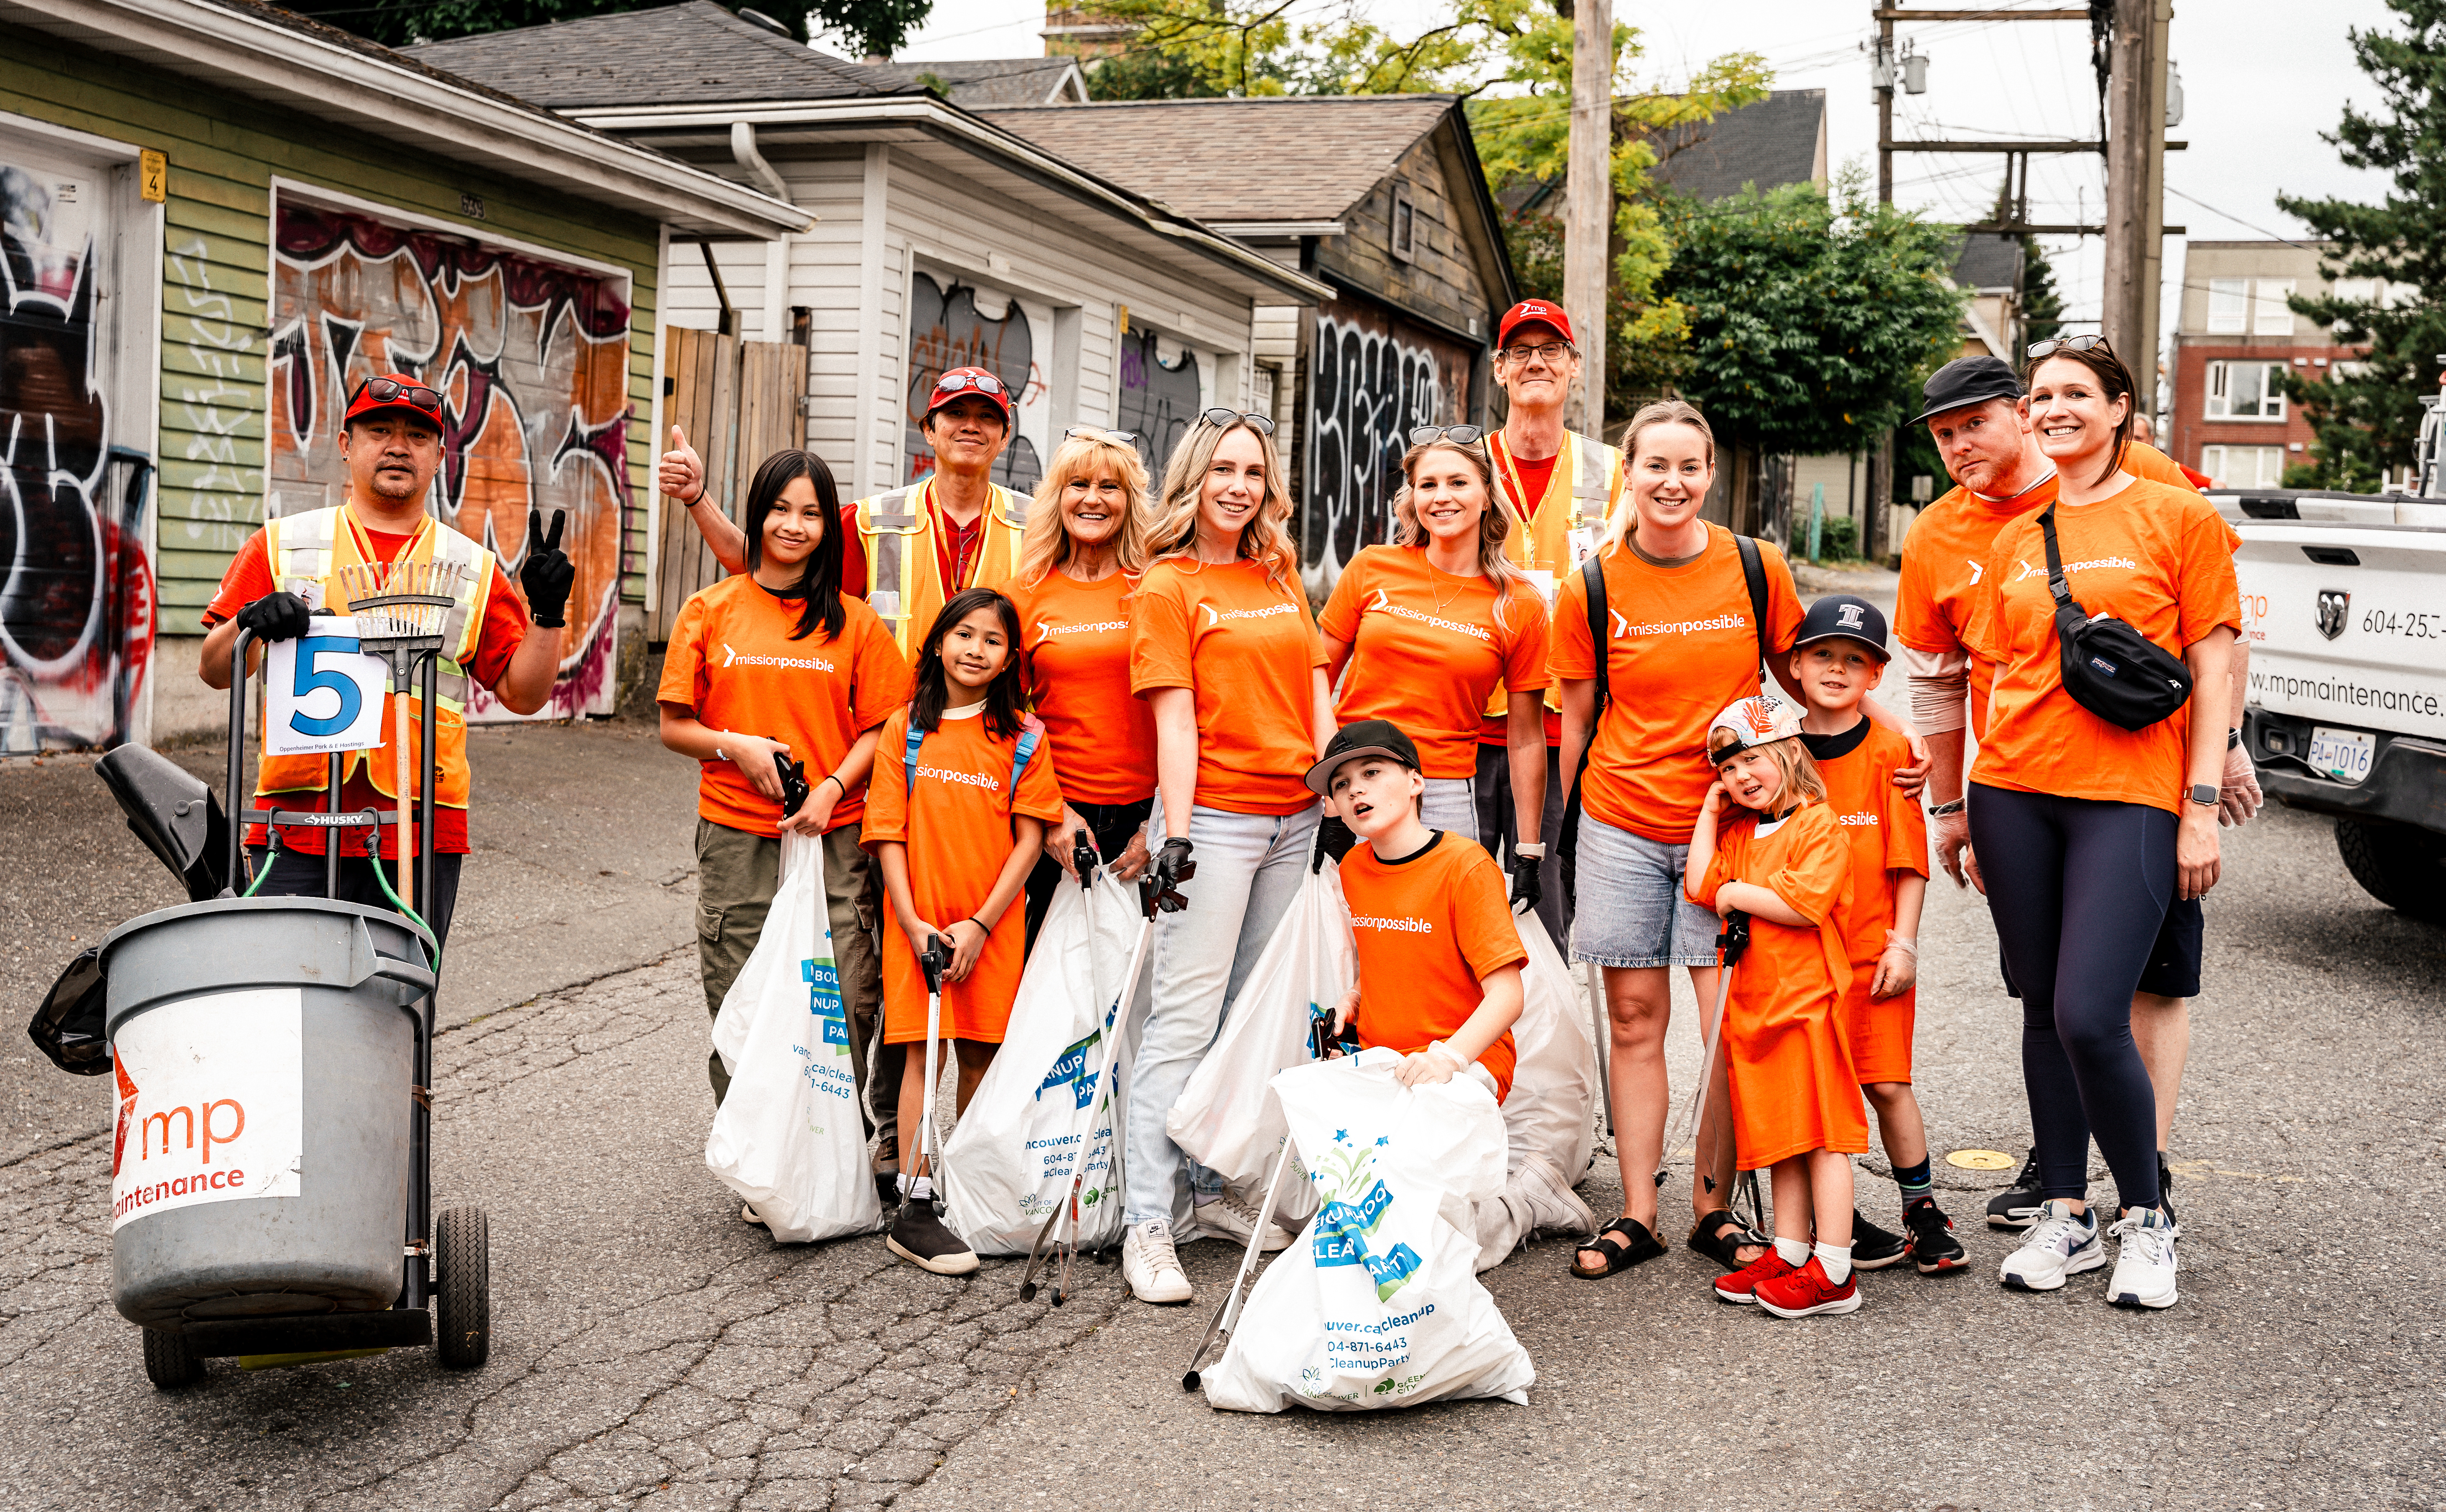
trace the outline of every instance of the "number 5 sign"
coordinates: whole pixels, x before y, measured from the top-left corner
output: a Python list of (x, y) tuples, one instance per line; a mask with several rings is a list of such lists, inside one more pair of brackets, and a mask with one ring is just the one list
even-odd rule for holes
[(302, 638), (272, 643), (265, 663), (267, 700), (265, 723), (266, 750), (271, 755), (303, 755), (370, 750), (381, 745), (387, 670), (382, 659), (361, 652), (352, 617), (316, 617), (313, 633)]

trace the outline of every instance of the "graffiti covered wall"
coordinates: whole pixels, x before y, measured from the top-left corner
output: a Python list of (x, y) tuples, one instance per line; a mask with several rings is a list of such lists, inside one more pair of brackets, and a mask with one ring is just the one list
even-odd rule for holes
[[(627, 276), (570, 268), (469, 239), (281, 196), (276, 202), (271, 354), (270, 495), (274, 513), (297, 513), (344, 499), (348, 474), (339, 451), (339, 419), (359, 382), (386, 370), (412, 373), (444, 395), (444, 457), (429, 506), (438, 516), (496, 551), (513, 583), (525, 551), (529, 509), (569, 512), (562, 546), (576, 566), (565, 661), (552, 700), (536, 719), (612, 713), (622, 529), (631, 499), (628, 462), (630, 303)], [(518, 718), (480, 691), (469, 707), (472, 720)]]
[(99, 308), (121, 293), (102, 287), (100, 179), (0, 160), (0, 756), (119, 743), (139, 735), (154, 626), (155, 588), (142, 519), (152, 467), (146, 453), (114, 455)]
[[(1117, 428), (1137, 436), (1138, 450), (1157, 486), (1175, 445), (1195, 421), (1203, 404), (1205, 383), (1196, 350), (1159, 339), (1155, 331), (1138, 327), (1120, 337)], [(1176, 347), (1167, 362), (1162, 348)]]
[(912, 482), (932, 472), (936, 460), (919, 427), (935, 383), (944, 372), (963, 366), (979, 366), (1000, 379), (1019, 401), (1015, 433), (993, 468), (993, 480), (1025, 495), (1032, 494), (1042, 476), (1042, 461), (1051, 451), (1049, 391), (1045, 372), (1051, 325), (1049, 308), (1032, 309), (1017, 297), (918, 272), (913, 280), (908, 388), (904, 407), (904, 482)]
[(1458, 422), (1468, 393), (1468, 355), (1458, 346), (1398, 330), (1374, 310), (1344, 300), (1320, 311), (1315, 320), (1308, 389), (1308, 479), (1302, 531), (1302, 561), (1310, 590), (1322, 595), (1359, 549), (1389, 540), (1408, 432), (1417, 425)]

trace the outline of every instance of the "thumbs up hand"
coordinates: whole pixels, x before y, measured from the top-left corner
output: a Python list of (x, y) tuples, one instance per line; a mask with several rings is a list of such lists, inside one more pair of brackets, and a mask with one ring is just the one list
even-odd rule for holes
[(700, 455), (687, 441), (681, 427), (675, 424), (670, 429), (670, 450), (662, 455), (657, 467), (657, 484), (660, 492), (682, 502), (684, 506), (692, 507), (703, 499), (705, 493), (704, 466)]
[(539, 511), (531, 508), (524, 557), (519, 568), (519, 579), (534, 624), (539, 627), (558, 628), (564, 625), (566, 606), (574, 584), (574, 566), (560, 547), (567, 512), (555, 510), (548, 536)]

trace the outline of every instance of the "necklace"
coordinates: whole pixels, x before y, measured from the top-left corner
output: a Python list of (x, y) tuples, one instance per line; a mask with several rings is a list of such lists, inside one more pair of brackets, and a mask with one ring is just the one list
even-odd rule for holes
[[(1448, 573), (1441, 570), (1422, 552), (1430, 576), (1430, 588), (1436, 604), (1437, 612), (1439, 617), (1445, 614), (1463, 593), (1467, 591), (1471, 577)], [(1452, 595), (1446, 598), (1438, 580), (1447, 577), (1452, 578), (1455, 586)]]

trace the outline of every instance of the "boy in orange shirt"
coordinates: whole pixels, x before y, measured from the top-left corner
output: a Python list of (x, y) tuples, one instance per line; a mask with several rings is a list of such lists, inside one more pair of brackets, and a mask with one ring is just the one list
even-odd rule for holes
[(1870, 1223), (1854, 1209), (1853, 1264), (1859, 1269), (1882, 1269), (1909, 1257), (1923, 1275), (1964, 1269), (1967, 1260), (1947, 1218), (1935, 1204), (1925, 1127), (1911, 1084), (1911, 1050), (1915, 1015), (1916, 937), (1928, 879), (1926, 821), (1916, 801), (1893, 788), (1891, 773), (1912, 761), (1907, 741), (1872, 722), (1859, 709), (1863, 698), (1879, 684), (1889, 657), (1884, 615), (1865, 599), (1841, 593), (1821, 598), (1807, 612), (1796, 640), (1790, 670), (1805, 700), (1800, 739), (1814, 759), (1850, 849), (1853, 895), (1844, 929), (1853, 974), (1840, 1002), (1839, 1019), (1862, 1091), (1875, 1117), (1900, 1191), (1907, 1239)]

